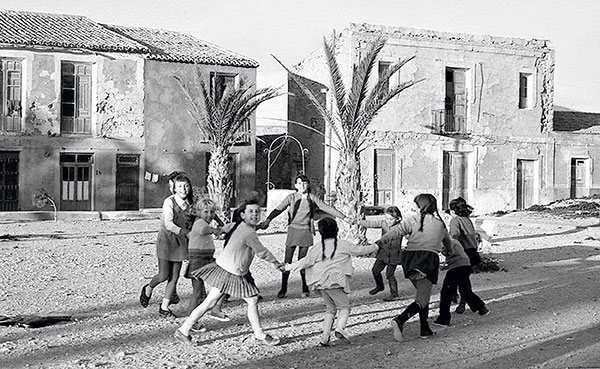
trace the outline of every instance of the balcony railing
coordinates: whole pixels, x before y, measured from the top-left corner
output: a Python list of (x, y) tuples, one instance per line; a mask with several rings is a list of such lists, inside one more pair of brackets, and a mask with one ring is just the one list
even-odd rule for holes
[(435, 110), (432, 110), (432, 127), (435, 133), (442, 134), (468, 134), (465, 117), (459, 116), (455, 116), (450, 110), (439, 109)]

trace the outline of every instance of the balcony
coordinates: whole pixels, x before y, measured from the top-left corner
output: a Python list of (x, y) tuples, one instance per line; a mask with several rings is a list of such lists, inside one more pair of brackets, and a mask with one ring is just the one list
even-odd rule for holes
[(432, 124), (430, 128), (432, 128), (433, 133), (443, 135), (449, 135), (453, 136), (458, 135), (468, 135), (471, 133), (467, 131), (466, 122), (466, 117), (460, 116), (455, 116), (450, 110), (440, 109), (432, 110)]

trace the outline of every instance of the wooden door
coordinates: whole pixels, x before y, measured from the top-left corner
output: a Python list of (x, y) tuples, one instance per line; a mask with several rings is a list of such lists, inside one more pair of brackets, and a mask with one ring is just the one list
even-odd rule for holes
[(444, 152), (443, 157), (443, 181), (442, 208), (447, 209), (450, 201), (458, 197), (461, 197), (468, 201), (468, 153), (462, 152)]
[(374, 160), (375, 160), (374, 166), (375, 170), (374, 177), (374, 190), (375, 194), (374, 203), (377, 206), (388, 206), (393, 204), (394, 200), (394, 171), (396, 166), (395, 159), (395, 154), (394, 150), (388, 150), (383, 149), (379, 150), (375, 150)]
[(0, 211), (14, 211), (19, 210), (18, 198), (19, 186), (19, 152), (5, 151), (0, 151)]
[(60, 210), (65, 211), (91, 211), (91, 205), (92, 163), (93, 154), (61, 154), (60, 158), (61, 170), (61, 193)]
[(585, 177), (586, 173), (585, 166), (585, 159), (571, 159), (571, 183), (570, 188), (571, 192), (570, 197), (573, 198), (578, 198), (586, 196), (586, 184)]
[(535, 185), (534, 164), (533, 160), (519, 160), (517, 162), (517, 209), (520, 210), (531, 207), (534, 203), (534, 191)]
[(117, 163), (116, 170), (116, 210), (139, 210), (139, 155), (123, 154), (119, 154), (116, 158)]

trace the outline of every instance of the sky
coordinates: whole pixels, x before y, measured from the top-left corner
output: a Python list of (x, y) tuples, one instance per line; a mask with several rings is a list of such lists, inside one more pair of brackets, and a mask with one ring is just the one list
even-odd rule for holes
[(257, 84), (260, 88), (272, 85), (283, 72), (271, 55), (275, 55), (290, 67), (322, 46), (323, 36), (332, 34), (333, 30), (341, 31), (353, 22), (510, 37), (547, 39), (551, 41), (556, 51), (555, 82), (555, 105), (575, 110), (600, 113), (600, 0), (293, 0), (43, 0), (1, 0), (0, 9), (84, 15), (97, 22), (138, 27), (157, 28), (183, 32), (241, 54), (258, 61)]

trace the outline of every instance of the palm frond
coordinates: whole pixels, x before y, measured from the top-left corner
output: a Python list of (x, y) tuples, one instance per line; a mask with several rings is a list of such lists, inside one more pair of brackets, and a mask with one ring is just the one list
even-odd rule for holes
[(324, 52), (330, 74), (330, 80), (332, 88), (332, 92), (338, 112), (341, 112), (345, 110), (346, 90), (341, 74), (337, 60), (335, 57), (335, 44), (328, 44), (326, 39), (324, 37)]
[(285, 69), (292, 79), (300, 88), (303, 93), (308, 97), (312, 104), (321, 116), (326, 122), (335, 134), (339, 140), (343, 140), (344, 137), (336, 125), (334, 117), (327, 110), (314, 94), (302, 81), (299, 77), (288, 68), (276, 57), (273, 55), (271, 56)]

